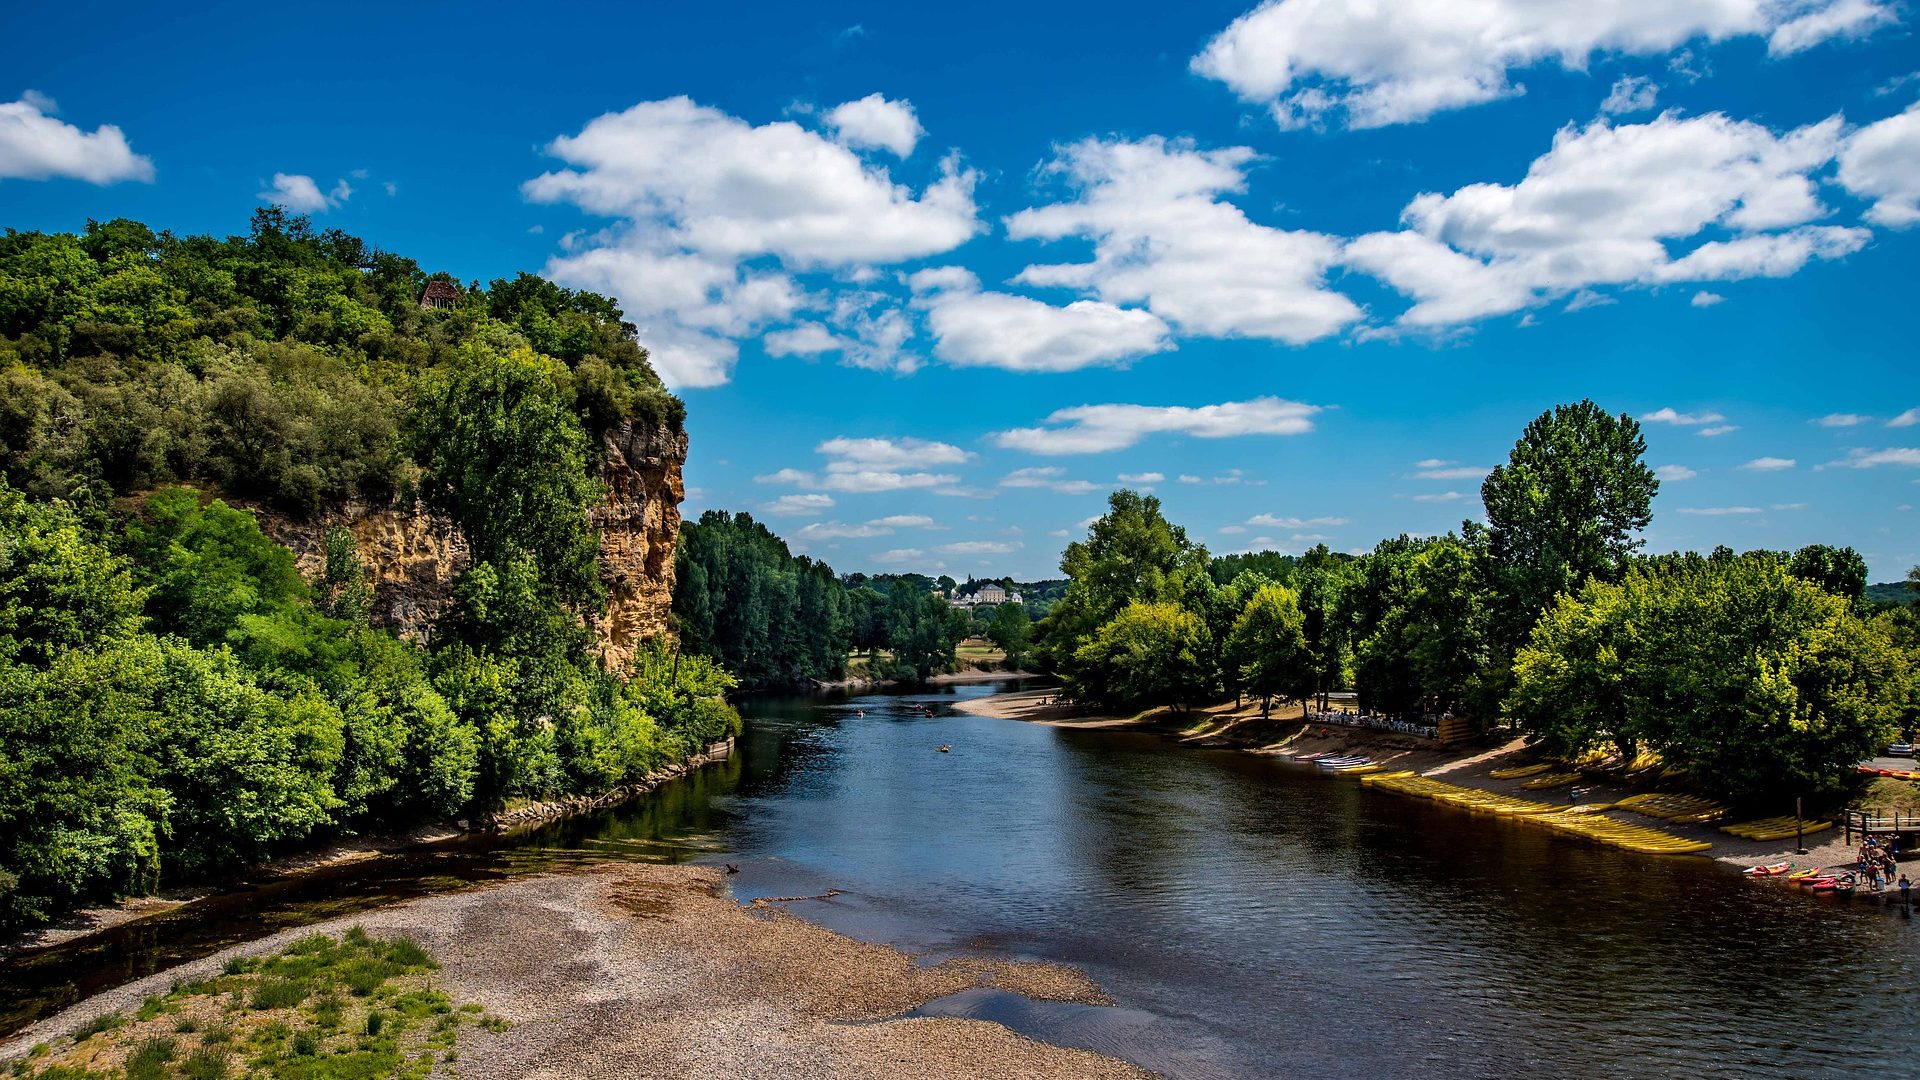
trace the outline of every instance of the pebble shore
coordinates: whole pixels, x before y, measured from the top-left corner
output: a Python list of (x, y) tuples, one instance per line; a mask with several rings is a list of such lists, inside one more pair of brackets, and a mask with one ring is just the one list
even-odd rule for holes
[(104, 993), (31, 1027), (0, 1047), (0, 1061), (19, 1056), (36, 1042), (58, 1037), (109, 1011), (129, 1009), (175, 982), (215, 972), (231, 957), (276, 951), (298, 936), (362, 925), (372, 934), (408, 934), (439, 960), (441, 988), (510, 1022), (507, 1030), (462, 1035), (458, 1074), (472, 1080), (581, 1077), (767, 1078), (822, 1077), (1138, 1078), (1149, 1074), (1109, 1057), (1032, 1041), (994, 1023), (970, 1019), (902, 1017), (935, 998), (984, 985), (1042, 1000), (1104, 1004), (1100, 989), (1077, 970), (1050, 965), (960, 958), (925, 967), (899, 950), (849, 939), (788, 914), (777, 904), (740, 905), (725, 895), (723, 872), (703, 866), (621, 865), (590, 872), (521, 878), (474, 891), (436, 896), (262, 939)]

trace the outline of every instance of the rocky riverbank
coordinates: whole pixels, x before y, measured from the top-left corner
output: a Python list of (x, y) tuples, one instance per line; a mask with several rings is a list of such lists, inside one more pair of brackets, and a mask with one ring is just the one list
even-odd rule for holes
[(621, 865), (584, 873), (523, 878), (482, 889), (437, 896), (265, 938), (118, 988), (65, 1010), (0, 1045), (0, 1061), (18, 1058), (38, 1042), (65, 1038), (103, 1014), (132, 1008), (179, 981), (213, 974), (235, 956), (268, 954), (313, 931), (338, 934), (357, 924), (378, 936), (404, 933), (439, 960), (439, 986), (457, 1000), (474, 1002), (507, 1022), (501, 1029), (462, 1034), (460, 1074), (478, 1080), (511, 1077), (930, 1077), (1133, 1078), (1147, 1075), (1122, 1061), (1029, 1040), (997, 1024), (977, 1020), (905, 1016), (929, 1001), (983, 984), (1038, 1000), (1104, 1004), (1101, 990), (1077, 970), (1045, 964), (956, 959), (925, 967), (903, 952), (837, 935), (786, 913), (776, 901), (744, 906), (725, 896), (725, 873), (702, 866)]

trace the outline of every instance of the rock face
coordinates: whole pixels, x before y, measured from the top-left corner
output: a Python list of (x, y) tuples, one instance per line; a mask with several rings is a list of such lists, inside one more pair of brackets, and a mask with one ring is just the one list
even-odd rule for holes
[(299, 573), (310, 581), (319, 580), (325, 568), (325, 535), (335, 526), (351, 531), (373, 592), (372, 622), (415, 640), (426, 640), (436, 619), (450, 600), (454, 581), (471, 560), (467, 542), (450, 520), (417, 505), (378, 506), (354, 502), (331, 508), (315, 518), (301, 521), (256, 506), (255, 513), (264, 531), (294, 552)]
[(685, 493), (682, 471), (688, 447), (687, 435), (666, 428), (625, 422), (602, 436), (604, 500), (589, 516), (601, 538), (600, 569), (608, 594), (606, 613), (595, 624), (603, 660), (614, 670), (623, 670), (641, 644), (668, 631), (674, 579), (674, 555), (681, 518), (678, 507)]
[[(688, 443), (684, 432), (627, 422), (602, 436), (604, 500), (590, 512), (590, 522), (600, 534), (600, 566), (608, 597), (606, 614), (592, 620), (603, 661), (614, 670), (624, 669), (642, 643), (668, 631), (674, 576), (674, 552), (681, 519), (678, 507), (684, 496), (683, 467)], [(343, 526), (353, 533), (373, 591), (372, 618), (379, 625), (416, 640), (424, 640), (451, 597), (453, 583), (471, 559), (466, 542), (450, 520), (413, 503), (380, 507), (348, 502), (305, 521), (255, 507), (262, 529), (294, 552), (300, 572), (311, 581), (320, 578), (325, 566), (324, 538), (331, 527)]]

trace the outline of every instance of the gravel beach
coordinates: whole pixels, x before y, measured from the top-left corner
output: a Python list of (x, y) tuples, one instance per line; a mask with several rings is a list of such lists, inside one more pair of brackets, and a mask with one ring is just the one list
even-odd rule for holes
[(653, 1077), (696, 1078), (857, 1077), (1131, 1078), (1148, 1075), (1118, 1060), (1035, 1042), (989, 1021), (899, 1016), (935, 998), (984, 984), (1037, 999), (1104, 1004), (1102, 991), (1077, 970), (1043, 964), (958, 958), (924, 967), (897, 949), (855, 941), (788, 914), (775, 902), (743, 906), (724, 896), (724, 873), (708, 867), (625, 865), (585, 873), (525, 878), (473, 891), (437, 896), (265, 938), (99, 995), (29, 1028), (0, 1048), (0, 1061), (21, 1055), (36, 1042), (58, 1038), (106, 1012), (129, 1009), (180, 980), (215, 973), (233, 956), (273, 952), (299, 936), (363, 925), (373, 934), (407, 934), (440, 960), (440, 985), (456, 1000), (476, 1002), (512, 1025), (502, 1032), (474, 1031), (461, 1036), (459, 1074), (467, 1078)]

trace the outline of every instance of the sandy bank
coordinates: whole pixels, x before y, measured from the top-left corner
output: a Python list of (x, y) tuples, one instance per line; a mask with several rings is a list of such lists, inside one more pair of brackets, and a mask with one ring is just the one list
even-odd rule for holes
[[(1303, 723), (1300, 706), (1273, 710), (1269, 719), (1261, 720), (1256, 703), (1235, 708), (1229, 703), (1178, 713), (1159, 708), (1128, 717), (1103, 715), (1090, 708), (1056, 703), (1056, 688), (992, 695), (955, 704), (955, 709), (969, 714), (1078, 728), (1136, 728), (1159, 731), (1180, 742), (1197, 745), (1235, 747), (1258, 754), (1285, 755), (1323, 752), (1369, 756), (1388, 770), (1410, 769), (1446, 782), (1541, 802), (1565, 802), (1568, 789), (1528, 790), (1520, 779), (1495, 779), (1490, 772), (1533, 761), (1522, 738), (1441, 748), (1422, 738), (1357, 728)], [(1715, 824), (1679, 825), (1625, 812), (1613, 812), (1618, 818), (1713, 843), (1708, 856), (1736, 868), (1788, 860), (1798, 866), (1850, 866), (1855, 854), (1837, 827), (1809, 835), (1806, 855), (1795, 854), (1793, 840), (1763, 842), (1746, 840), (1721, 832)], [(1602, 780), (1582, 780), (1578, 785), (1580, 802), (1612, 803), (1636, 790)], [(1772, 813), (1792, 813), (1790, 803)], [(1350, 779), (1327, 777), (1329, 782), (1355, 782)]]
[(776, 903), (743, 907), (724, 896), (725, 874), (705, 867), (626, 865), (593, 872), (524, 878), (469, 892), (437, 896), (265, 938), (104, 993), (35, 1025), (0, 1047), (0, 1061), (23, 1053), (35, 1042), (60, 1037), (105, 1012), (128, 1009), (179, 980), (217, 972), (231, 956), (273, 952), (299, 936), (363, 925), (376, 934), (406, 933), (440, 960), (440, 986), (457, 1000), (476, 1002), (512, 1024), (505, 1031), (462, 1034), (460, 1072), (468, 1078), (651, 1077), (1141, 1077), (1147, 1074), (1107, 1057), (1035, 1042), (988, 1021), (900, 1016), (933, 999), (984, 984), (1039, 999), (1103, 1003), (1099, 989), (1077, 971), (1050, 965), (959, 959), (924, 968), (898, 950), (854, 941), (787, 914)]

